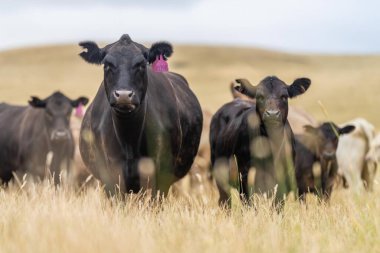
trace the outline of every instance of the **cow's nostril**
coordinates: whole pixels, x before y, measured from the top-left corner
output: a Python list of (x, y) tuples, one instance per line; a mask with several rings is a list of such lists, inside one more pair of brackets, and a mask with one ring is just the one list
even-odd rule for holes
[(63, 140), (68, 138), (69, 134), (69, 132), (65, 130), (55, 130), (52, 132), (51, 139), (54, 140)]
[(334, 157), (335, 156), (335, 152), (333, 151), (325, 151), (323, 154), (324, 156), (330, 158), (330, 157)]
[(278, 110), (268, 110), (264, 112), (266, 113), (265, 114), (268, 116), (272, 117), (276, 117), (280, 116), (280, 111)]
[(114, 94), (115, 102), (119, 104), (130, 104), (134, 101), (133, 100), (135, 93), (133, 91), (127, 90), (116, 90), (112, 93)]
[(57, 131), (56, 134), (59, 138), (60, 137), (66, 136), (66, 132), (64, 131)]

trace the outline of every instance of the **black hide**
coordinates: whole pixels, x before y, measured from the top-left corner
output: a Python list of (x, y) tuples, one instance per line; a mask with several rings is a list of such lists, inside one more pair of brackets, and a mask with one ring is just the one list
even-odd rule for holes
[(142, 158), (152, 158), (156, 172), (155, 181), (157, 189), (166, 194), (169, 187), (172, 183), (186, 175), (192, 164), (199, 145), (202, 126), (202, 113), (198, 100), (190, 89), (186, 80), (180, 75), (172, 72), (160, 73), (153, 72), (149, 64), (159, 54), (170, 56), (172, 49), (170, 44), (163, 42), (154, 44), (152, 49), (146, 48), (140, 44), (132, 41), (128, 35), (123, 35), (120, 40), (101, 49), (92, 42), (81, 43), (89, 51), (80, 54), (87, 62), (104, 65), (104, 78), (96, 96), (86, 112), (82, 124), (80, 140), (80, 150), (85, 164), (95, 176), (105, 184), (107, 191), (113, 193), (116, 189), (116, 185), (120, 186), (122, 192), (137, 192), (146, 186), (140, 184), (141, 179), (138, 166), (139, 162)]

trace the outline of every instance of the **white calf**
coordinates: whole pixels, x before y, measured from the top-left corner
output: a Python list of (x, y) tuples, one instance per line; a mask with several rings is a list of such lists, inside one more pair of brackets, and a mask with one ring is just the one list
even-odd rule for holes
[(345, 125), (349, 124), (355, 126), (355, 130), (351, 133), (340, 137), (337, 152), (337, 157), (339, 168), (338, 174), (344, 177), (349, 187), (355, 191), (356, 191), (364, 187), (368, 190), (372, 190), (374, 177), (374, 173), (376, 169), (376, 163), (366, 158), (374, 137), (374, 126), (363, 118), (358, 118), (341, 125)]

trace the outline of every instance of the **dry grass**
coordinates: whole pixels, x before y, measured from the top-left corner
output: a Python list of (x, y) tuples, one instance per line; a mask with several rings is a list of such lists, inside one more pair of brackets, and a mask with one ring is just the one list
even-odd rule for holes
[(282, 213), (273, 212), (269, 203), (262, 198), (256, 198), (257, 208), (236, 206), (229, 212), (214, 206), (203, 206), (196, 203), (182, 200), (166, 199), (160, 205), (149, 203), (142, 198), (130, 197), (125, 202), (115, 197), (109, 199), (98, 189), (93, 188), (79, 194), (63, 189), (56, 190), (50, 184), (46, 183), (21, 190), (16, 187), (6, 190), (0, 190), (0, 252), (83, 252), (203, 252), (379, 252), (380, 224), (379, 214), (380, 206), (379, 190), (371, 194), (356, 195), (345, 191), (335, 192), (331, 205), (321, 205), (312, 197), (308, 206), (300, 205), (297, 201), (288, 200)]
[[(294, 200), (288, 200), (282, 213), (274, 212), (263, 198), (256, 197), (257, 208), (243, 207), (235, 200), (233, 209), (229, 212), (216, 206), (206, 206), (183, 200), (166, 199), (159, 205), (150, 203), (141, 198), (133, 197), (123, 201), (116, 197), (108, 199), (99, 188), (91, 188), (79, 193), (66, 189), (55, 189), (48, 183), (22, 188), (15, 186), (0, 190), (0, 253), (13, 252), (233, 252), (380, 252), (380, 189), (376, 183), (374, 193), (354, 193), (342, 190), (334, 192), (330, 205), (320, 204), (312, 197), (307, 208)], [(303, 96), (292, 103), (300, 105), (320, 119), (325, 119), (317, 101), (322, 101), (332, 119), (339, 123), (361, 115), (380, 127), (380, 121), (377, 110), (380, 87), (380, 56), (345, 56), (293, 55), (246, 48), (177, 46), (170, 67), (185, 76), (200, 99), (203, 107), (214, 111), (223, 103), (230, 100), (228, 85), (235, 77), (248, 77), (254, 84), (267, 75), (275, 74), (289, 83), (296, 77), (307, 76), (313, 80), (313, 87)], [(58, 88), (72, 97), (83, 95), (94, 96), (100, 82), (102, 73), (100, 67), (92, 66), (81, 61), (77, 55), (80, 50), (75, 46), (55, 46), (49, 47), (17, 50), (0, 53), (0, 96), (4, 101), (25, 104), (31, 94), (45, 96)]]

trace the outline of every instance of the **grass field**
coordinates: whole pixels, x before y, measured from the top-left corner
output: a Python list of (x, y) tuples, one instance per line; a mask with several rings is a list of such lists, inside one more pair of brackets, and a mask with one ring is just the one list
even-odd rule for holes
[[(377, 176), (374, 193), (355, 193), (343, 190), (335, 191), (329, 205), (321, 204), (312, 196), (307, 207), (290, 198), (286, 203), (283, 212), (277, 213), (270, 208), (270, 204), (261, 197), (255, 199), (257, 209), (242, 206), (236, 201), (231, 211), (223, 210), (213, 204), (208, 206), (186, 200), (167, 199), (161, 204), (149, 203), (143, 198), (132, 197), (122, 202), (118, 197), (107, 198), (99, 188), (91, 188), (80, 193), (65, 189), (56, 189), (48, 183), (21, 188), (15, 184), (7, 189), (0, 189), (0, 253), (17, 252), (211, 252), (380, 252), (380, 189)], [(360, 116), (380, 127), (380, 118), (378, 113), (380, 86), (380, 56), (343, 56), (295, 55), (249, 48), (176, 46), (174, 55), (169, 62), (171, 69), (184, 75), (199, 98), (203, 107), (213, 111), (230, 99), (229, 82), (238, 77), (245, 77), (255, 84), (267, 75), (276, 75), (290, 84), (297, 77), (305, 76), (312, 79), (312, 87), (302, 97), (295, 99), (292, 103), (305, 109), (321, 121), (327, 119), (317, 101), (321, 101), (328, 113), (328, 118), (338, 123)], [(25, 104), (31, 95), (48, 96), (52, 91), (60, 89), (73, 98), (81, 95), (94, 96), (102, 77), (102, 67), (86, 64), (77, 55), (80, 51), (78, 46), (68, 45), (13, 50), (0, 53), (0, 99), (7, 102)]]
[(312, 198), (307, 208), (294, 201), (288, 201), (282, 213), (273, 212), (268, 203), (262, 199), (257, 199), (258, 209), (239, 207), (233, 208), (231, 213), (214, 206), (204, 206), (177, 200), (167, 200), (161, 205), (150, 205), (142, 200), (135, 199), (124, 202), (117, 199), (107, 199), (99, 189), (92, 189), (77, 195), (71, 191), (61, 190), (55, 191), (51, 185), (41, 185), (24, 191), (15, 188), (0, 192), (0, 252), (100, 252), (273, 252), (379, 252), (380, 222), (379, 216), (380, 204), (378, 187), (375, 193), (370, 194), (356, 195), (341, 191), (334, 194), (330, 205), (320, 205)]
[[(305, 76), (311, 78), (313, 86), (302, 96), (291, 102), (304, 108), (321, 121), (326, 119), (320, 107), (318, 100), (322, 102), (329, 114), (329, 119), (340, 123), (358, 116), (364, 117), (380, 128), (380, 117), (378, 117), (380, 85), (380, 56), (342, 56), (300, 55), (288, 54), (249, 48), (180, 46), (176, 46), (173, 56), (169, 62), (171, 70), (181, 73), (186, 77), (201, 103), (203, 108), (215, 111), (225, 102), (231, 100), (229, 89), (229, 83), (236, 78), (245, 77), (255, 84), (268, 75), (275, 75), (290, 84), (295, 78)], [(94, 96), (100, 84), (103, 72), (101, 67), (85, 63), (77, 54), (82, 51), (79, 46), (68, 45), (66, 46), (55, 46), (21, 49), (0, 53), (0, 99), (8, 102), (25, 103), (31, 95), (47, 96), (54, 90), (62, 90), (72, 97), (80, 95)]]

